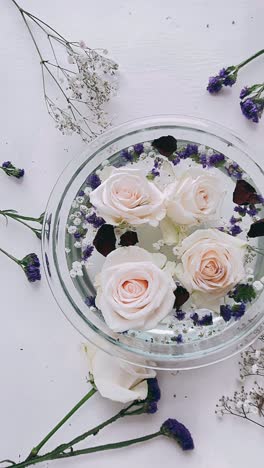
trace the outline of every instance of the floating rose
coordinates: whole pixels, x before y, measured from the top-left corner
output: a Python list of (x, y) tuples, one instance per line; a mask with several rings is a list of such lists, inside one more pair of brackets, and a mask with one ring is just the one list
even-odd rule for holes
[(130, 223), (132, 225), (137, 225), (147, 223), (156, 227), (160, 220), (164, 218), (166, 212), (164, 205), (164, 196), (160, 190), (153, 183), (148, 181), (142, 171), (134, 169), (121, 169), (114, 169), (110, 177), (106, 180), (90, 194), (90, 200), (100, 214), (109, 224), (118, 225), (124, 222)]
[(243, 261), (246, 242), (227, 234), (214, 229), (206, 229), (202, 230), (198, 230), (183, 240), (179, 255), (181, 258), (181, 263), (176, 266), (176, 273), (180, 281), (190, 294), (192, 293), (195, 303), (199, 306), (212, 308), (219, 307), (219, 298), (224, 296), (239, 282), (244, 278), (245, 274)]
[(157, 139), (153, 140), (152, 145), (155, 148), (159, 151), (159, 153), (163, 155), (168, 157), (170, 156), (176, 151), (177, 147), (177, 141), (173, 136), (169, 135), (167, 136), (163, 136)]
[(193, 168), (184, 173), (179, 180), (169, 185), (168, 186), (165, 193), (166, 197), (167, 216), (176, 224), (186, 225), (195, 224), (201, 221), (204, 221), (216, 215), (225, 192), (223, 185), (219, 178), (213, 173), (200, 169)]
[(156, 326), (158, 322), (167, 316), (172, 309), (175, 298), (174, 293), (175, 285), (170, 274), (162, 270), (155, 265), (152, 255), (145, 250), (135, 246), (120, 248), (110, 253), (105, 262), (98, 278), (98, 287), (96, 301), (96, 305), (101, 311), (108, 326), (113, 330), (117, 332), (121, 332), (131, 329), (150, 329)]

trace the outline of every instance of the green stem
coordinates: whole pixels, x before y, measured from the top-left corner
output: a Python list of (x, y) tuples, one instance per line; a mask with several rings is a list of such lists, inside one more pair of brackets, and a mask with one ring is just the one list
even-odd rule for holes
[(69, 458), (81, 455), (98, 452), (121, 448), (129, 446), (150, 440), (162, 435), (160, 431), (144, 436), (137, 438), (109, 444), (97, 446), (89, 448), (76, 451), (72, 451), (68, 453), (57, 453), (59, 454), (52, 453), (30, 459), (28, 459), (23, 462), (13, 465), (16, 468), (24, 468), (28, 466), (37, 464), (46, 461), (58, 459)]
[(20, 261), (16, 258), (4, 250), (5, 249), (0, 248), (0, 251), (3, 253), (8, 257), (15, 262), (20, 265)]
[(242, 62), (238, 65), (237, 66), (237, 70), (238, 70), (246, 65), (264, 53), (264, 49), (263, 49), (259, 51), (244, 61)]
[(73, 407), (59, 423), (43, 438), (37, 446), (32, 449), (27, 459), (27, 460), (32, 458), (30, 457), (35, 457), (39, 452), (40, 450), (46, 443), (60, 428), (79, 408), (95, 394), (97, 390), (93, 388)]

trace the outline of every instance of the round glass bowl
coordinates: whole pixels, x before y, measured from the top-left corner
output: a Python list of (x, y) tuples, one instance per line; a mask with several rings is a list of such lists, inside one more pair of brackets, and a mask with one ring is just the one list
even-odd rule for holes
[[(129, 362), (158, 369), (188, 369), (207, 365), (224, 359), (240, 351), (254, 340), (262, 332), (264, 315), (263, 294), (259, 294), (256, 300), (251, 304), (246, 313), (241, 319), (227, 323), (221, 318), (206, 328), (205, 332), (194, 326), (188, 326), (183, 342), (174, 338), (177, 334), (177, 326), (171, 329), (168, 320), (158, 325), (155, 330), (142, 332), (116, 333), (110, 330), (104, 321), (101, 313), (93, 307), (91, 309), (85, 302), (86, 296), (94, 296), (93, 275), (86, 270), (83, 276), (74, 278), (70, 276), (70, 265), (74, 260), (78, 260), (67, 234), (67, 225), (73, 202), (80, 192), (88, 176), (102, 166), (107, 159), (113, 164), (117, 163), (120, 151), (133, 145), (151, 141), (164, 135), (172, 135), (180, 142), (193, 143), (211, 148), (237, 163), (260, 192), (264, 185), (264, 175), (261, 169), (254, 161), (254, 157), (243, 141), (228, 130), (209, 121), (179, 116), (156, 116), (126, 123), (105, 133), (87, 146), (83, 154), (71, 161), (60, 177), (53, 190), (49, 199), (45, 215), (42, 245), (46, 276), (53, 295), (64, 314), (80, 333), (91, 342), (108, 353)], [(256, 280), (264, 276), (264, 255), (257, 255), (254, 273)], [(96, 258), (99, 264), (95, 266), (95, 272), (99, 272), (104, 258), (98, 252)], [(263, 249), (263, 238), (258, 238), (255, 245)], [(64, 247), (72, 252), (67, 255)]]

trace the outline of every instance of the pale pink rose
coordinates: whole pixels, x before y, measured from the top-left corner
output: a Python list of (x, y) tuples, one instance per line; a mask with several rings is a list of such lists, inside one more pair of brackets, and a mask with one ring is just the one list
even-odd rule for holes
[(235, 285), (243, 279), (245, 275), (244, 264), (244, 258), (246, 242), (240, 239), (231, 236), (216, 229), (207, 229), (203, 230), (198, 230), (183, 240), (179, 253), (182, 262), (176, 266), (176, 272), (178, 279), (187, 290), (195, 296), (193, 298), (196, 305), (206, 307), (214, 307), (214, 304), (219, 304), (219, 299), (226, 295)]
[(211, 170), (206, 171), (199, 168), (191, 168), (177, 180), (168, 186), (165, 192), (166, 198), (167, 216), (176, 224), (188, 225), (195, 224), (216, 216), (225, 191), (221, 181)]
[(119, 248), (108, 255), (102, 269), (96, 284), (98, 287), (96, 301), (96, 305), (101, 311), (108, 326), (113, 330), (117, 332), (125, 331), (129, 329), (139, 329), (144, 330), (153, 328), (163, 319), (167, 316), (172, 309), (175, 298), (174, 293), (175, 285), (170, 274), (160, 269), (154, 262), (152, 255), (144, 249), (134, 246)]
[(164, 205), (164, 196), (161, 191), (157, 188), (153, 182), (148, 181), (145, 175), (140, 170), (134, 169), (120, 168), (122, 169), (114, 169), (111, 175), (98, 187), (90, 193), (90, 200), (101, 216), (109, 223), (113, 225), (118, 225), (125, 221), (132, 225), (137, 225), (147, 223), (154, 226), (158, 225), (160, 220), (165, 217), (166, 211)]

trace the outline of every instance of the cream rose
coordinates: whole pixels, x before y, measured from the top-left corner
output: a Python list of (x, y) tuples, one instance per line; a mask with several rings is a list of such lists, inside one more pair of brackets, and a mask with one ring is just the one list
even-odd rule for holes
[(167, 216), (176, 224), (188, 225), (192, 224), (196, 224), (207, 219), (215, 216), (217, 212), (224, 193), (223, 185), (219, 178), (214, 173), (197, 168), (191, 168), (177, 180), (168, 186), (165, 192), (166, 198)]
[(96, 305), (101, 311), (108, 326), (113, 330), (117, 332), (121, 332), (131, 329), (139, 329), (143, 330), (150, 329), (156, 326), (159, 321), (166, 317), (173, 307), (175, 297), (173, 293), (175, 286), (171, 276), (168, 272), (161, 270), (154, 262), (154, 257), (144, 249), (134, 246), (120, 248), (110, 253), (107, 257), (97, 281), (98, 291), (97, 289)]
[(143, 173), (139, 169), (114, 169), (111, 175), (98, 187), (90, 193), (90, 200), (100, 215), (110, 224), (117, 225), (123, 222), (127, 222), (132, 225), (136, 225), (148, 223), (156, 227), (160, 220), (165, 216), (166, 212), (164, 204), (164, 196), (161, 191), (157, 188), (153, 182), (148, 181)]
[(208, 306), (213, 308), (219, 305), (219, 299), (226, 295), (235, 285), (243, 279), (245, 275), (244, 264), (244, 257), (246, 242), (240, 239), (231, 236), (216, 229), (207, 229), (203, 230), (198, 230), (183, 240), (179, 253), (182, 262), (176, 266), (176, 274), (183, 286), (187, 289), (189, 293), (193, 293), (196, 305), (205, 307)]
[(89, 344), (84, 346), (84, 349), (87, 355), (89, 370), (93, 376), (94, 382), (98, 390), (103, 397), (116, 401), (124, 403), (136, 400), (142, 400), (146, 399), (148, 392), (148, 385), (146, 379), (153, 378), (157, 375), (154, 370), (132, 365), (111, 356)]

